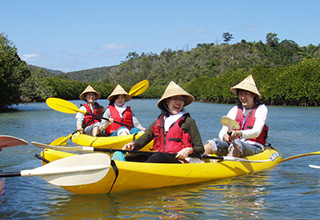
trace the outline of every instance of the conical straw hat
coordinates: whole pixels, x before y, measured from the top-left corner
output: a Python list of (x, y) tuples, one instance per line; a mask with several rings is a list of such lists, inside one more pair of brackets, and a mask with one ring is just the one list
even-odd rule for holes
[(96, 95), (96, 100), (100, 99), (101, 97), (100, 93), (99, 93), (95, 90), (89, 85), (87, 87), (79, 96), (80, 99), (86, 101), (85, 98), (85, 94), (91, 92), (95, 93)]
[(164, 107), (164, 101), (168, 98), (181, 95), (182, 97), (183, 95), (185, 99), (184, 103), (184, 106), (186, 106), (190, 104), (195, 100), (193, 96), (188, 93), (175, 83), (176, 82), (171, 81), (167, 87), (164, 93), (158, 102), (157, 105), (160, 109), (163, 109)]
[(235, 86), (231, 88), (231, 91), (236, 94), (237, 94), (237, 89), (245, 90), (253, 93), (257, 95), (261, 98), (261, 95), (258, 90), (255, 83), (253, 78), (252, 75), (249, 75), (248, 77), (241, 82)]
[(112, 100), (114, 96), (120, 95), (124, 95), (125, 97), (125, 102), (127, 102), (131, 100), (132, 98), (132, 96), (130, 95), (118, 84), (112, 92), (107, 99), (110, 101)]

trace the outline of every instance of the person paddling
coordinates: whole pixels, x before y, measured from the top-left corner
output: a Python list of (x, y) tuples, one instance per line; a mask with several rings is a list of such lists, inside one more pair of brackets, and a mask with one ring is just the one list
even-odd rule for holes
[(257, 154), (263, 151), (266, 143), (268, 128), (266, 124), (268, 113), (268, 108), (258, 100), (262, 97), (257, 88), (252, 75), (249, 75), (248, 77), (238, 84), (230, 89), (232, 92), (238, 95), (240, 104), (233, 107), (228, 113), (228, 117), (236, 121), (239, 125), (240, 129), (232, 131), (231, 135), (227, 134), (228, 128), (227, 126), (223, 126), (219, 134), (219, 139), (215, 139), (208, 140), (204, 147), (205, 147), (205, 153), (210, 154), (212, 153), (221, 156), (227, 155), (228, 156), (243, 157)]
[[(106, 132), (107, 136), (112, 136), (127, 135), (137, 133), (145, 130), (145, 128), (143, 127), (135, 116), (130, 107), (126, 103), (132, 99), (132, 96), (130, 95), (118, 84), (112, 92), (108, 97), (108, 99), (110, 102), (108, 107), (102, 116), (105, 118), (110, 118), (109, 122), (108, 120), (102, 119), (101, 123)], [(126, 125), (121, 125), (117, 123), (113, 123), (113, 121), (120, 122)]]
[[(175, 83), (172, 80), (167, 87), (164, 93), (158, 102), (157, 105), (161, 112), (157, 120), (153, 122), (139, 139), (125, 145), (122, 149), (125, 150), (139, 150), (151, 141), (154, 140), (153, 149), (154, 153), (151, 155), (141, 155), (137, 156), (135, 155), (127, 156), (126, 160), (140, 161), (156, 163), (177, 163), (186, 162), (185, 159), (191, 154), (203, 154), (204, 149), (199, 131), (195, 121), (189, 114), (184, 111), (184, 107), (190, 104), (194, 101), (194, 97), (188, 93)], [(171, 153), (178, 154), (174, 157), (165, 153)]]
[[(94, 114), (97, 115), (101, 115), (103, 112), (104, 108), (95, 101), (101, 98), (100, 92), (99, 94), (94, 88), (89, 85), (88, 85), (86, 89), (79, 95), (79, 98), (84, 101), (86, 101), (86, 103), (82, 105), (79, 109), (88, 113)], [(77, 125), (77, 130), (84, 133), (88, 135), (97, 136), (102, 128), (100, 121), (93, 116), (88, 114), (84, 114), (80, 112), (78, 112), (75, 117), (76, 117), (77, 122), (76, 127)]]

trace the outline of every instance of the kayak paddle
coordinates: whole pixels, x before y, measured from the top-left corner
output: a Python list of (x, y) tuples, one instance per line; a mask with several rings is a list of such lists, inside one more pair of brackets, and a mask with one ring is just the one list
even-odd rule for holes
[[(55, 98), (48, 98), (47, 101), (47, 105), (53, 109), (64, 113), (68, 113), (73, 114), (77, 112), (80, 112), (85, 113), (81, 111), (74, 105), (72, 105), (67, 101), (63, 102), (62, 100), (58, 100)], [(149, 81), (147, 80), (143, 80), (136, 84), (130, 89), (129, 94), (129, 95), (134, 96), (140, 95), (142, 93), (149, 87)], [(72, 137), (72, 135), (76, 133), (77, 131), (77, 130), (65, 137), (60, 137), (49, 144), (52, 145), (66, 145), (68, 139)], [(132, 127), (131, 126), (114, 121), (114, 123), (116, 123), (130, 127)], [(65, 105), (65, 109), (63, 106), (58, 106), (59, 103)], [(104, 117), (98, 116), (96, 117), (100, 118)]]
[(147, 80), (143, 80), (133, 86), (130, 90), (129, 93), (129, 95), (134, 96), (140, 95), (141, 94), (145, 91), (146, 91), (149, 86), (149, 81)]
[[(113, 153), (117, 151), (119, 151), (123, 153), (140, 154), (150, 155), (154, 153), (154, 152), (149, 151), (123, 150), (107, 148), (97, 148), (86, 146), (65, 147), (61, 146), (56, 146), (44, 144), (37, 142), (33, 141), (31, 142), (34, 146), (45, 149), (48, 148), (48, 149), (61, 150), (68, 151), (89, 152), (100, 152)], [(189, 157), (203, 159), (213, 159), (227, 161), (247, 162), (254, 163), (268, 162), (272, 161), (271, 159), (265, 160), (261, 160), (257, 161), (249, 160), (243, 158), (224, 156), (216, 156), (204, 155), (190, 154)], [(165, 153), (169, 155), (175, 156), (177, 154), (169, 153)]]
[(318, 151), (316, 152), (306, 153), (298, 155), (293, 156), (286, 158), (279, 162), (283, 162), (294, 159), (307, 156), (318, 155), (320, 154), (320, 151)]
[(93, 154), (87, 154), (79, 155), (68, 157), (51, 162), (47, 164), (34, 169), (24, 170), (19, 171), (21, 172), (0, 172), (0, 177), (13, 177), (20, 176), (25, 177), (36, 176), (40, 177), (50, 183), (54, 185), (63, 186), (76, 186), (93, 183), (98, 181), (102, 179), (108, 173), (110, 166), (111, 161), (109, 155), (98, 153)]
[[(151, 154), (154, 152), (142, 151), (138, 151), (132, 150), (134, 151), (126, 150), (122, 150), (107, 148), (109, 149), (103, 148), (97, 148), (86, 146), (65, 147), (57, 146), (53, 146), (40, 143), (32, 141), (31, 144), (38, 147), (42, 148), (46, 148), (58, 150), (72, 151), (87, 152), (93, 152), (97, 151), (102, 152), (107, 152), (112, 153), (118, 151), (125, 153), (134, 153), (139, 154), (137, 153), (146, 154)], [(242, 158), (225, 156), (218, 156), (202, 155), (198, 155), (192, 154), (188, 156), (192, 157), (210, 159), (225, 160), (229, 161), (248, 162), (255, 163), (268, 162), (272, 161), (279, 156), (280, 156), (280, 153), (276, 154), (278, 155), (274, 155), (274, 158), (272, 158), (265, 160), (259, 160), (253, 161)], [(302, 157), (316, 155), (320, 155), (320, 151), (315, 152), (307, 153), (306, 153), (289, 157), (281, 160), (279, 163)]]
[(309, 165), (309, 167), (313, 168), (320, 169), (320, 166), (318, 165)]
[(1, 148), (16, 146), (24, 145), (28, 145), (28, 142), (22, 139), (7, 135), (0, 135), (0, 151), (3, 149)]
[(228, 132), (227, 132), (229, 136), (232, 134), (232, 130), (235, 129), (239, 129), (240, 126), (239, 125), (236, 121), (226, 116), (223, 116), (221, 119), (221, 124), (228, 127)]

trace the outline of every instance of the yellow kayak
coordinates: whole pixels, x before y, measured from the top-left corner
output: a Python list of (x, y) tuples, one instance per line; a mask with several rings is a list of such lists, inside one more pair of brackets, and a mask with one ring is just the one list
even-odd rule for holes
[[(77, 132), (71, 138), (72, 142), (73, 142), (79, 145), (86, 146), (90, 146), (98, 148), (104, 148), (121, 149), (124, 145), (137, 139), (145, 132), (142, 132), (135, 134), (120, 136), (99, 137), (95, 137)], [(147, 145), (140, 150), (142, 151), (152, 151), (153, 145), (153, 141), (152, 141)]]
[[(78, 194), (104, 194), (108, 193), (142, 189), (147, 189), (180, 185), (196, 183), (214, 180), (229, 178), (250, 173), (257, 172), (268, 169), (276, 165), (282, 161), (282, 156), (276, 149), (268, 147), (262, 153), (244, 158), (248, 160), (248, 162), (231, 161), (223, 161), (219, 162), (209, 159), (202, 163), (171, 164), (157, 163), (147, 163), (123, 161), (114, 161), (113, 165), (102, 179), (97, 182), (83, 185), (73, 186), (60, 186), (63, 188), (71, 192)], [(46, 149), (41, 152), (41, 156), (51, 162), (59, 159), (76, 155), (74, 154), (50, 149)]]

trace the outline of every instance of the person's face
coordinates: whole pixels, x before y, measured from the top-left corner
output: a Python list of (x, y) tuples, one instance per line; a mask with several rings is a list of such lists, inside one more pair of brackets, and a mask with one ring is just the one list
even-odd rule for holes
[(122, 107), (125, 103), (125, 96), (123, 95), (119, 95), (117, 99), (115, 101), (116, 105), (120, 107)]
[(175, 97), (168, 98), (167, 101), (167, 105), (170, 113), (174, 115), (177, 114), (183, 109), (184, 105), (184, 97), (182, 96), (173, 96)]
[(248, 91), (242, 90), (241, 89), (238, 93), (238, 95), (239, 99), (242, 104), (242, 106), (246, 108), (247, 109), (249, 109), (253, 107), (254, 105), (254, 99), (256, 95)]
[(96, 94), (92, 92), (88, 92), (90, 93), (86, 93), (85, 99), (86, 99), (88, 103), (94, 103), (94, 102), (96, 99)]

